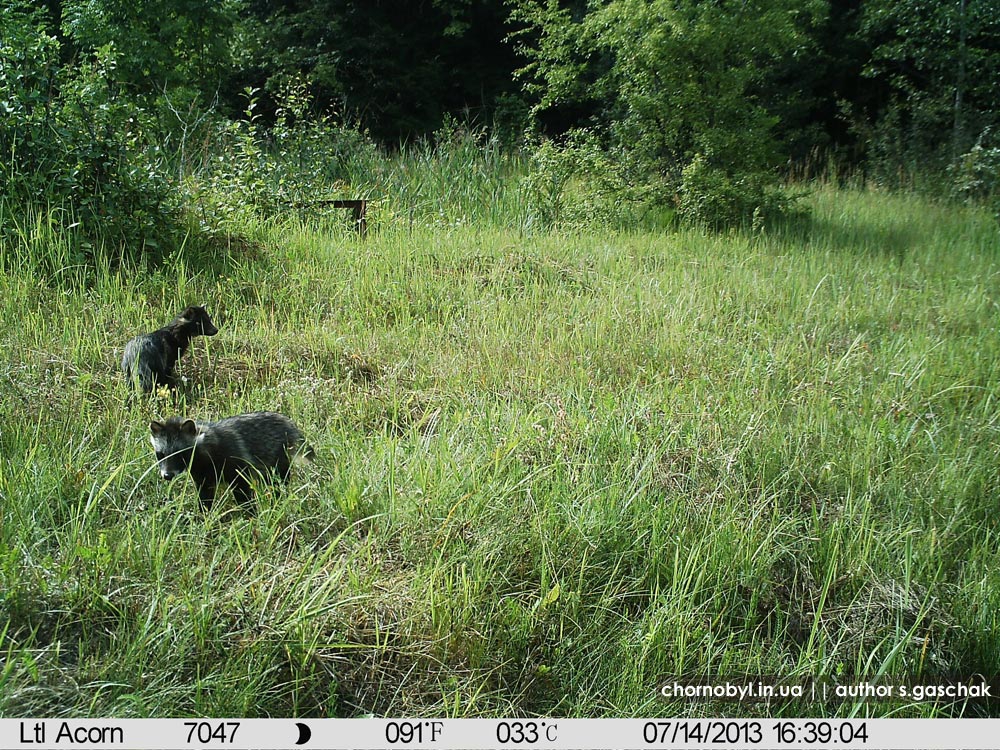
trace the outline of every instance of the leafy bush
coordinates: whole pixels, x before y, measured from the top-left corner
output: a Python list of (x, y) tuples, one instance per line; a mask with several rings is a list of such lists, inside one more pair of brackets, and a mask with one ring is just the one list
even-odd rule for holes
[(952, 190), (957, 197), (967, 201), (985, 202), (990, 206), (996, 218), (1000, 221), (1000, 147), (984, 145), (990, 138), (990, 131), (986, 130), (980, 137), (974, 147), (967, 153), (961, 156), (951, 168)]
[(875, 117), (867, 147), (869, 166), (879, 180), (893, 187), (915, 181), (918, 188), (939, 192), (945, 183), (940, 179), (946, 166), (971, 149), (977, 133), (1000, 124), (1000, 113), (996, 105), (1000, 92), (1000, 49), (995, 42), (1000, 31), (1000, 17), (995, 3), (967, 1), (936, 3), (919, 0), (866, 0), (858, 9), (858, 35), (871, 49), (862, 74), (869, 81), (859, 90), (876, 92), (867, 110)]
[(545, 227), (580, 228), (587, 226), (621, 226), (634, 224), (651, 201), (648, 191), (629, 174), (625, 154), (615, 159), (588, 131), (575, 131), (561, 144), (548, 140), (541, 142), (532, 152), (528, 174), (522, 179), (522, 188), (533, 223)]
[(770, 175), (759, 173), (750, 173), (734, 176), (723, 169), (711, 165), (703, 155), (699, 154), (683, 170), (679, 191), (678, 208), (679, 218), (688, 223), (717, 228), (749, 221), (757, 229), (762, 223), (790, 212), (794, 203), (794, 198), (776, 188)]
[(77, 237), (72, 258), (77, 263), (92, 257), (97, 247), (105, 244), (119, 253), (137, 253), (172, 236), (177, 200), (167, 176), (162, 152), (146, 137), (151, 124), (142, 110), (115, 86), (115, 54), (112, 46), (101, 47), (91, 60), (72, 66), (60, 66), (60, 42), (46, 30), (42, 14), (26, 5), (15, 4), (0, 21), (0, 150), (4, 155), (2, 194), (5, 206), (4, 233), (10, 233), (18, 215), (49, 214), (49, 209), (57, 207), (66, 227)]
[(208, 95), (217, 90), (230, 66), (233, 31), (240, 0), (127, 0), (61, 0), (61, 30), (75, 50), (87, 53), (113, 45), (118, 66), (114, 79), (133, 96), (148, 104), (168, 90), (172, 92), (182, 88)]
[(803, 42), (803, 29), (821, 9), (820, 4), (770, 0), (749, 4), (725, 1), (710, 3), (687, 0), (617, 0), (588, 4), (582, 17), (556, 2), (516, 0), (512, 16), (527, 26), (521, 50), (530, 63), (521, 71), (528, 92), (537, 96), (536, 114), (573, 107), (592, 112), (613, 173), (627, 174), (631, 193), (672, 205), (681, 193), (680, 217), (717, 225), (749, 219), (758, 208), (776, 209), (788, 202), (772, 198), (777, 189), (778, 146), (773, 131), (776, 122), (756, 93), (765, 82), (763, 71), (776, 60), (793, 53)]

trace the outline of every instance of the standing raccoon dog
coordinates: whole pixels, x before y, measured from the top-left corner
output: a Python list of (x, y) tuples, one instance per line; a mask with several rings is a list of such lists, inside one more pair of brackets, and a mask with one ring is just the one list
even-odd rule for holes
[(133, 382), (137, 380), (143, 391), (149, 392), (159, 385), (175, 387), (177, 380), (174, 371), (177, 361), (186, 350), (192, 338), (200, 335), (213, 336), (219, 332), (203, 306), (189, 306), (179, 316), (166, 326), (154, 332), (137, 336), (126, 344), (122, 361), (122, 369), (126, 377)]
[(230, 417), (214, 422), (203, 422), (176, 417), (163, 421), (152, 421), (150, 425), (151, 439), (157, 458), (161, 477), (167, 481), (188, 470), (197, 485), (202, 506), (206, 511), (210, 509), (219, 483), (231, 486), (239, 503), (248, 503), (252, 497), (251, 480), (256, 477), (271, 483), (276, 479), (287, 484), (293, 457), (300, 452), (310, 458), (313, 452), (305, 445), (302, 433), (290, 419), (275, 412), (256, 412)]

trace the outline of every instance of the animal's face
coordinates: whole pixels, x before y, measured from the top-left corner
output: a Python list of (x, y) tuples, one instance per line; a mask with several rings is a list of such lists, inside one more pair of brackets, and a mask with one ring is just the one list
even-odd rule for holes
[(202, 335), (209, 336), (213, 336), (218, 333), (218, 329), (212, 321), (205, 307), (201, 306), (190, 306), (184, 310), (182, 317), (187, 321), (195, 324), (195, 329)]
[(161, 478), (167, 481), (188, 470), (198, 434), (196, 423), (192, 420), (171, 419), (165, 422), (152, 421), (150, 424), (151, 440), (157, 459)]

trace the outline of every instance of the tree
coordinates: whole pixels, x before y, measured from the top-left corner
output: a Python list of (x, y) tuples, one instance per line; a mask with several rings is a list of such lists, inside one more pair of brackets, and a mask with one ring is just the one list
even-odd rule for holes
[(870, 55), (870, 48), (858, 34), (863, 0), (839, 0), (830, 3), (827, 13), (815, 15), (813, 24), (806, 27), (807, 43), (796, 47), (791, 54), (786, 54), (766, 71), (764, 80), (754, 85), (754, 94), (779, 121), (774, 132), (779, 140), (782, 154), (805, 173), (818, 169), (825, 169), (833, 158), (842, 166), (852, 166), (859, 159), (864, 145), (845, 112), (863, 112), (884, 101), (887, 93), (880, 84), (862, 77), (862, 70)]
[[(0, 19), (0, 151), (5, 155), (0, 170), (0, 212), (16, 212), (15, 223), (31, 223), (38, 215), (62, 224), (76, 239), (81, 259), (102, 243), (135, 252), (169, 238), (175, 214), (172, 192), (164, 174), (162, 156), (148, 138), (148, 117), (116, 82), (116, 63), (110, 44), (94, 50), (87, 61), (67, 63), (60, 39), (53, 33), (51, 17), (29, 0), (9, 0)], [(0, 214), (0, 243), (9, 239), (1, 234), (11, 228)]]
[[(610, 149), (618, 150), (654, 193), (678, 196), (682, 211), (688, 206), (693, 218), (729, 221), (763, 206), (780, 157), (773, 131), (776, 122), (756, 93), (770, 64), (808, 43), (803, 30), (825, 7), (821, 1), (803, 3), (797, 0), (604, 0), (592, 0), (579, 17), (555, 0), (520, 0), (513, 15), (526, 26), (521, 49), (529, 63), (521, 72), (528, 92), (537, 96), (536, 113), (550, 108), (586, 104), (592, 113), (592, 122)], [(716, 196), (699, 209), (697, 203), (708, 189)]]
[(996, 104), (1000, 99), (1000, 3), (995, 0), (951, 0), (931, 3), (926, 0), (869, 0), (864, 4), (860, 34), (873, 50), (864, 75), (889, 91), (889, 96), (878, 111), (871, 113), (879, 129), (876, 138), (882, 140), (884, 155), (911, 162), (927, 162), (928, 156), (951, 162), (969, 149), (986, 127), (996, 126), (1000, 120)]
[(374, 0), (362, 3), (345, 0), (319, 0), (307, 3), (296, 0), (251, 0), (242, 26), (248, 44), (241, 61), (245, 83), (264, 88), (273, 96), (294, 80), (306, 80), (317, 106), (358, 121), (380, 140), (391, 141), (437, 130), (446, 114), (484, 119), (502, 95), (515, 89), (510, 76), (515, 64), (513, 51), (502, 42), (506, 34), (506, 13), (502, 0), (475, 2), (468, 0)]
[(62, 30), (80, 52), (89, 53), (109, 46), (113, 47), (116, 64), (115, 80), (135, 94), (145, 97), (154, 97), (165, 90), (180, 87), (194, 89), (212, 98), (231, 65), (231, 43), (239, 0), (62, 0)]

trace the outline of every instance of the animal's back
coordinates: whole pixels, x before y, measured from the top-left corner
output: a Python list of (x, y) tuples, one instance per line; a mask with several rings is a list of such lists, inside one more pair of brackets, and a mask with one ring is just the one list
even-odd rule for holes
[(210, 459), (217, 466), (223, 463), (249, 464), (259, 470), (276, 469), (283, 476), (287, 475), (292, 458), (304, 443), (304, 435), (289, 418), (274, 412), (256, 412), (234, 416), (199, 425), (202, 435), (198, 442), (197, 452)]
[(144, 391), (151, 391), (162, 379), (166, 385), (170, 382), (164, 379), (167, 369), (163, 356), (152, 334), (143, 334), (133, 338), (126, 344), (121, 365), (123, 372), (127, 379), (132, 380), (138, 378), (139, 384)]

